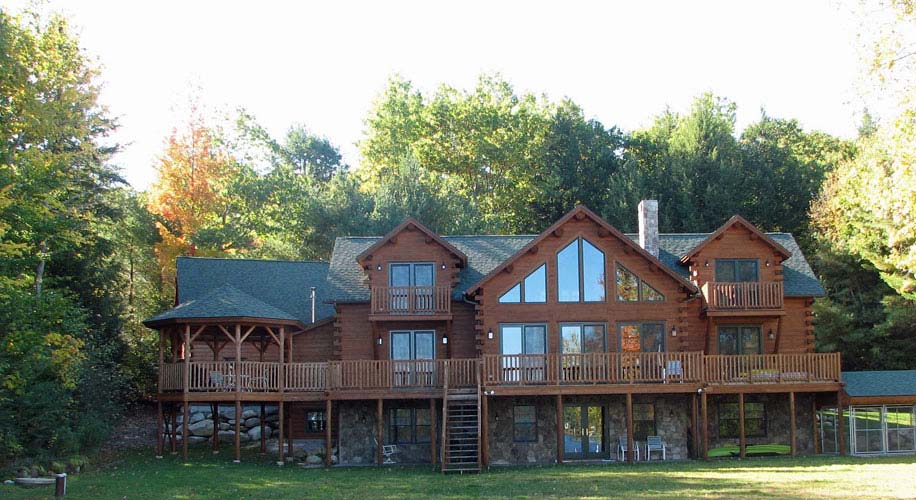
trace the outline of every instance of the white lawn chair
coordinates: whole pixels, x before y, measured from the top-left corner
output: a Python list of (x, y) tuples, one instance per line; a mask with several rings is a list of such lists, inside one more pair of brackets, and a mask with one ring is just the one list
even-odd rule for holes
[(217, 390), (221, 391), (225, 391), (232, 390), (232, 384), (229, 378), (220, 371), (212, 371), (209, 373), (210, 385)]
[[(393, 458), (393, 455), (399, 452), (397, 445), (382, 445), (382, 452), (384, 459), (383, 464), (394, 464), (396, 463)], [(378, 446), (378, 440), (374, 439), (376, 446)]]
[(647, 454), (647, 461), (650, 461), (652, 452), (655, 451), (661, 452), (662, 460), (666, 460), (666, 443), (662, 440), (660, 436), (647, 436), (647, 442), (646, 446)]
[[(618, 443), (618, 461), (622, 461), (626, 458), (626, 454), (628, 450), (628, 444), (626, 436), (620, 436)], [(634, 440), (634, 449), (636, 462), (640, 460), (640, 453), (639, 447)]]

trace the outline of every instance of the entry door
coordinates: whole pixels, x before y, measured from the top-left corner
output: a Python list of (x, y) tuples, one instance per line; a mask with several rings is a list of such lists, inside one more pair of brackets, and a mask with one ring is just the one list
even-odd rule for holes
[(400, 387), (424, 387), (434, 385), (435, 367), (435, 331), (391, 331), (390, 336), (391, 351), (390, 356), (393, 361), (394, 385)]
[(591, 459), (606, 458), (604, 427), (604, 415), (603, 408), (598, 406), (578, 405), (564, 406), (564, 457), (570, 459)]
[[(425, 312), (433, 309), (433, 302), (434, 268), (432, 263), (399, 263), (389, 265), (390, 308), (394, 312)], [(413, 304), (409, 301), (413, 295)]]

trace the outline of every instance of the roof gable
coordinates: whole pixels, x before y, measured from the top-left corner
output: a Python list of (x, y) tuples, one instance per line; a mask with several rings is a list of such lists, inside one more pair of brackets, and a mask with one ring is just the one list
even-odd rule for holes
[(588, 218), (598, 225), (602, 229), (619, 240), (623, 244), (645, 259), (652, 265), (664, 272), (686, 289), (695, 292), (697, 291), (696, 287), (684, 277), (673, 270), (645, 250), (632, 240), (604, 220), (599, 216), (583, 205), (577, 205), (574, 209), (567, 213), (547, 229), (534, 238), (510, 257), (497, 266), (476, 282), (467, 288), (465, 292), (470, 293), (478, 289), (504, 269), (552, 234), (558, 231), (562, 231), (561, 227), (573, 218), (580, 219)]
[(680, 262), (684, 264), (688, 263), (690, 259), (711, 243), (721, 237), (728, 230), (737, 225), (741, 226), (748, 230), (754, 235), (784, 257), (784, 260), (790, 258), (791, 254), (788, 250), (761, 231), (755, 226), (739, 215), (735, 215), (698, 245), (681, 257)]
[(412, 217), (408, 217), (407, 219), (358, 255), (356, 259), (361, 266), (365, 266), (366, 262), (371, 259), (374, 252), (378, 251), (381, 247), (390, 242), (395, 242), (399, 233), (406, 231), (418, 230), (426, 236), (428, 241), (435, 242), (454, 255), (460, 260), (462, 267), (466, 267), (468, 259), (466, 255), (443, 238), (432, 231)]

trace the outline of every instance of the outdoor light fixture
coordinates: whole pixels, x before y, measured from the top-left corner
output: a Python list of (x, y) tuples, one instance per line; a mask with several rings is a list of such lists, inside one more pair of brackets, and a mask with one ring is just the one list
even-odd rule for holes
[(382, 345), (383, 341), (382, 342), (382, 338), (380, 335), (377, 339), (377, 343), (378, 345)]
[(774, 332), (771, 328), (768, 333), (768, 337), (771, 341), (772, 340), (776, 337), (775, 336)]
[(770, 264), (770, 260), (766, 260), (765, 262), (765, 266), (768, 267), (770, 267), (771, 263)]
[(675, 326), (673, 326), (671, 330), (671, 335), (672, 337), (676, 337), (677, 335), (677, 330)]
[(487, 336), (489, 340), (492, 340), (493, 338), (493, 332), (492, 328), (488, 330)]
[(381, 271), (382, 270), (382, 266), (380, 265), (381, 264), (377, 265), (377, 271)]
[(708, 258), (705, 262), (704, 267), (709, 267), (709, 261)]
[(444, 263), (441, 264), (441, 269), (445, 270), (446, 268), (446, 264)]
[(448, 344), (448, 338), (447, 336), (443, 336), (442, 339), (442, 344), (444, 345)]

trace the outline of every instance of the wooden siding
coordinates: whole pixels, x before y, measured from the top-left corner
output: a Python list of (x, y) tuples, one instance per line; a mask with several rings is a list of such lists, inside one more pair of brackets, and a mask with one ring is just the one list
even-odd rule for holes
[[(758, 259), (759, 278), (760, 282), (783, 282), (783, 276), (782, 255), (743, 226), (735, 224), (721, 234), (721, 238), (711, 242), (690, 260), (689, 266), (691, 279), (700, 288), (707, 283), (715, 281), (715, 262), (716, 258), (727, 259)], [(765, 265), (769, 259), (770, 266)]]
[(371, 260), (367, 260), (365, 268), (369, 287), (379, 286), (384, 287), (390, 286), (389, 281), (389, 269), (388, 264), (402, 262), (430, 262), (434, 264), (435, 278), (435, 285), (451, 287), (457, 284), (460, 261), (457, 256), (421, 231), (407, 227), (394, 236), (394, 242), (389, 241), (373, 252)]

